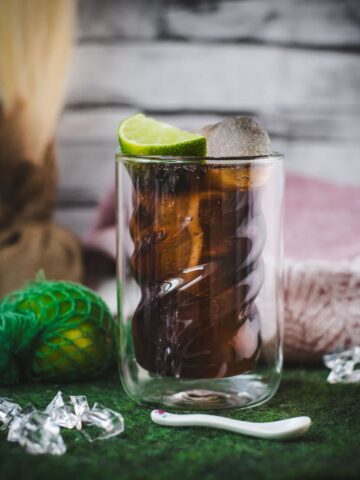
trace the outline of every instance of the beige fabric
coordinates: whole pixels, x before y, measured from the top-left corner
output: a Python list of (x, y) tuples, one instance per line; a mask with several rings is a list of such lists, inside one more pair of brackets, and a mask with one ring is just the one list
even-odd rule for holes
[(56, 195), (57, 170), (53, 143), (49, 146), (42, 161), (35, 162), (25, 154), (15, 116), (2, 119), (0, 114), (0, 299), (10, 292), (20, 287), (29, 280), (34, 279), (39, 270), (43, 270), (47, 279), (62, 280), (68, 280), (80, 282), (82, 278), (82, 258), (80, 244), (74, 235), (51, 221)]
[(0, 117), (0, 229), (4, 229), (14, 223), (41, 221), (49, 220), (54, 209), (56, 196), (57, 170), (55, 156), (54, 145), (50, 144), (41, 163), (37, 164), (25, 154), (21, 139), (21, 133), (17, 124), (16, 112), (10, 117), (5, 118)]
[(337, 349), (360, 344), (360, 258), (350, 261), (337, 262), (317, 261), (299, 261), (287, 260), (285, 267), (285, 334), (284, 343), (286, 360), (297, 362), (315, 362), (321, 360), (323, 354)]
[(39, 270), (43, 270), (47, 279), (61, 280), (80, 281), (82, 277), (82, 262), (80, 245), (76, 238), (68, 231), (53, 223), (24, 225), (16, 225), (4, 232), (0, 233), (0, 298), (23, 285), (30, 279), (34, 279)]

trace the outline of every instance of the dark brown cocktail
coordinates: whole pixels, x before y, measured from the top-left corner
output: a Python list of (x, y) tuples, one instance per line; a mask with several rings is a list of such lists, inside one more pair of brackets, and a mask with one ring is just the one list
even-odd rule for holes
[(132, 318), (132, 332), (136, 361), (148, 372), (165, 376), (190, 379), (220, 378), (234, 376), (255, 368), (261, 347), (259, 313), (255, 301), (263, 282), (263, 264), (261, 256), (266, 236), (265, 225), (260, 204), (262, 185), (266, 173), (263, 167), (250, 164), (193, 163), (185, 164), (153, 162), (145, 164), (124, 161), (132, 182), (133, 193), (133, 213), (130, 223), (130, 233), (135, 246), (130, 261), (133, 276), (141, 291), (141, 299)]

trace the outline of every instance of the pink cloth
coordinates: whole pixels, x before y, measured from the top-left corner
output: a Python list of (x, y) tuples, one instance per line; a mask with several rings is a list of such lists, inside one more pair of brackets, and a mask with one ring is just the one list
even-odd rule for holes
[[(285, 222), (285, 331), (284, 335), (285, 349), (285, 358), (290, 361), (312, 362), (320, 360), (323, 354), (335, 349), (360, 344), (360, 187), (342, 186), (294, 174), (288, 174), (286, 181)], [(115, 191), (110, 191), (100, 206), (94, 227), (85, 241), (85, 246), (93, 252), (100, 252), (108, 258), (114, 259), (116, 251), (115, 240)]]
[(94, 224), (88, 235), (84, 238), (85, 248), (98, 251), (115, 259), (116, 253), (116, 213), (115, 190), (111, 189), (106, 195), (100, 204), (97, 213)]
[(353, 345), (360, 345), (360, 187), (341, 186), (297, 175), (288, 175), (286, 185), (285, 232), (285, 359), (293, 361), (319, 361), (323, 354), (336, 349)]
[(285, 221), (285, 255), (294, 259), (303, 260), (336, 260), (353, 259), (360, 255), (360, 187), (340, 186), (298, 175), (288, 174), (286, 181)]

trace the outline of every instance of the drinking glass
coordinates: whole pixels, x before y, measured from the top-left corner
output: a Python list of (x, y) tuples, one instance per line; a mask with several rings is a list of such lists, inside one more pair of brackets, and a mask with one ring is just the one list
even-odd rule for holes
[(129, 396), (140, 403), (197, 410), (255, 406), (274, 396), (280, 381), (282, 364), (283, 287), (282, 272), (283, 161), (280, 155), (236, 158), (146, 157), (124, 155), (119, 153), (116, 157), (118, 222), (117, 227), (117, 246), (119, 345), (119, 364), (122, 383)]

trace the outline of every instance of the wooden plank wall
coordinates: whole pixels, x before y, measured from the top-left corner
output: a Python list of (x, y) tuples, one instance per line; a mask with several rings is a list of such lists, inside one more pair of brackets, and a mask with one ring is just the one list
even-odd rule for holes
[(96, 205), (108, 186), (114, 183), (114, 152), (116, 148), (116, 128), (119, 120), (135, 111), (141, 110), (185, 128), (196, 128), (229, 115), (242, 114), (252, 115), (263, 123), (271, 135), (275, 148), (285, 154), (288, 169), (343, 183), (360, 184), (360, 0), (157, 0), (80, 0), (78, 37), (74, 55), (66, 108), (57, 131), (60, 163), (60, 179), (58, 219), (82, 235), (90, 227)]

